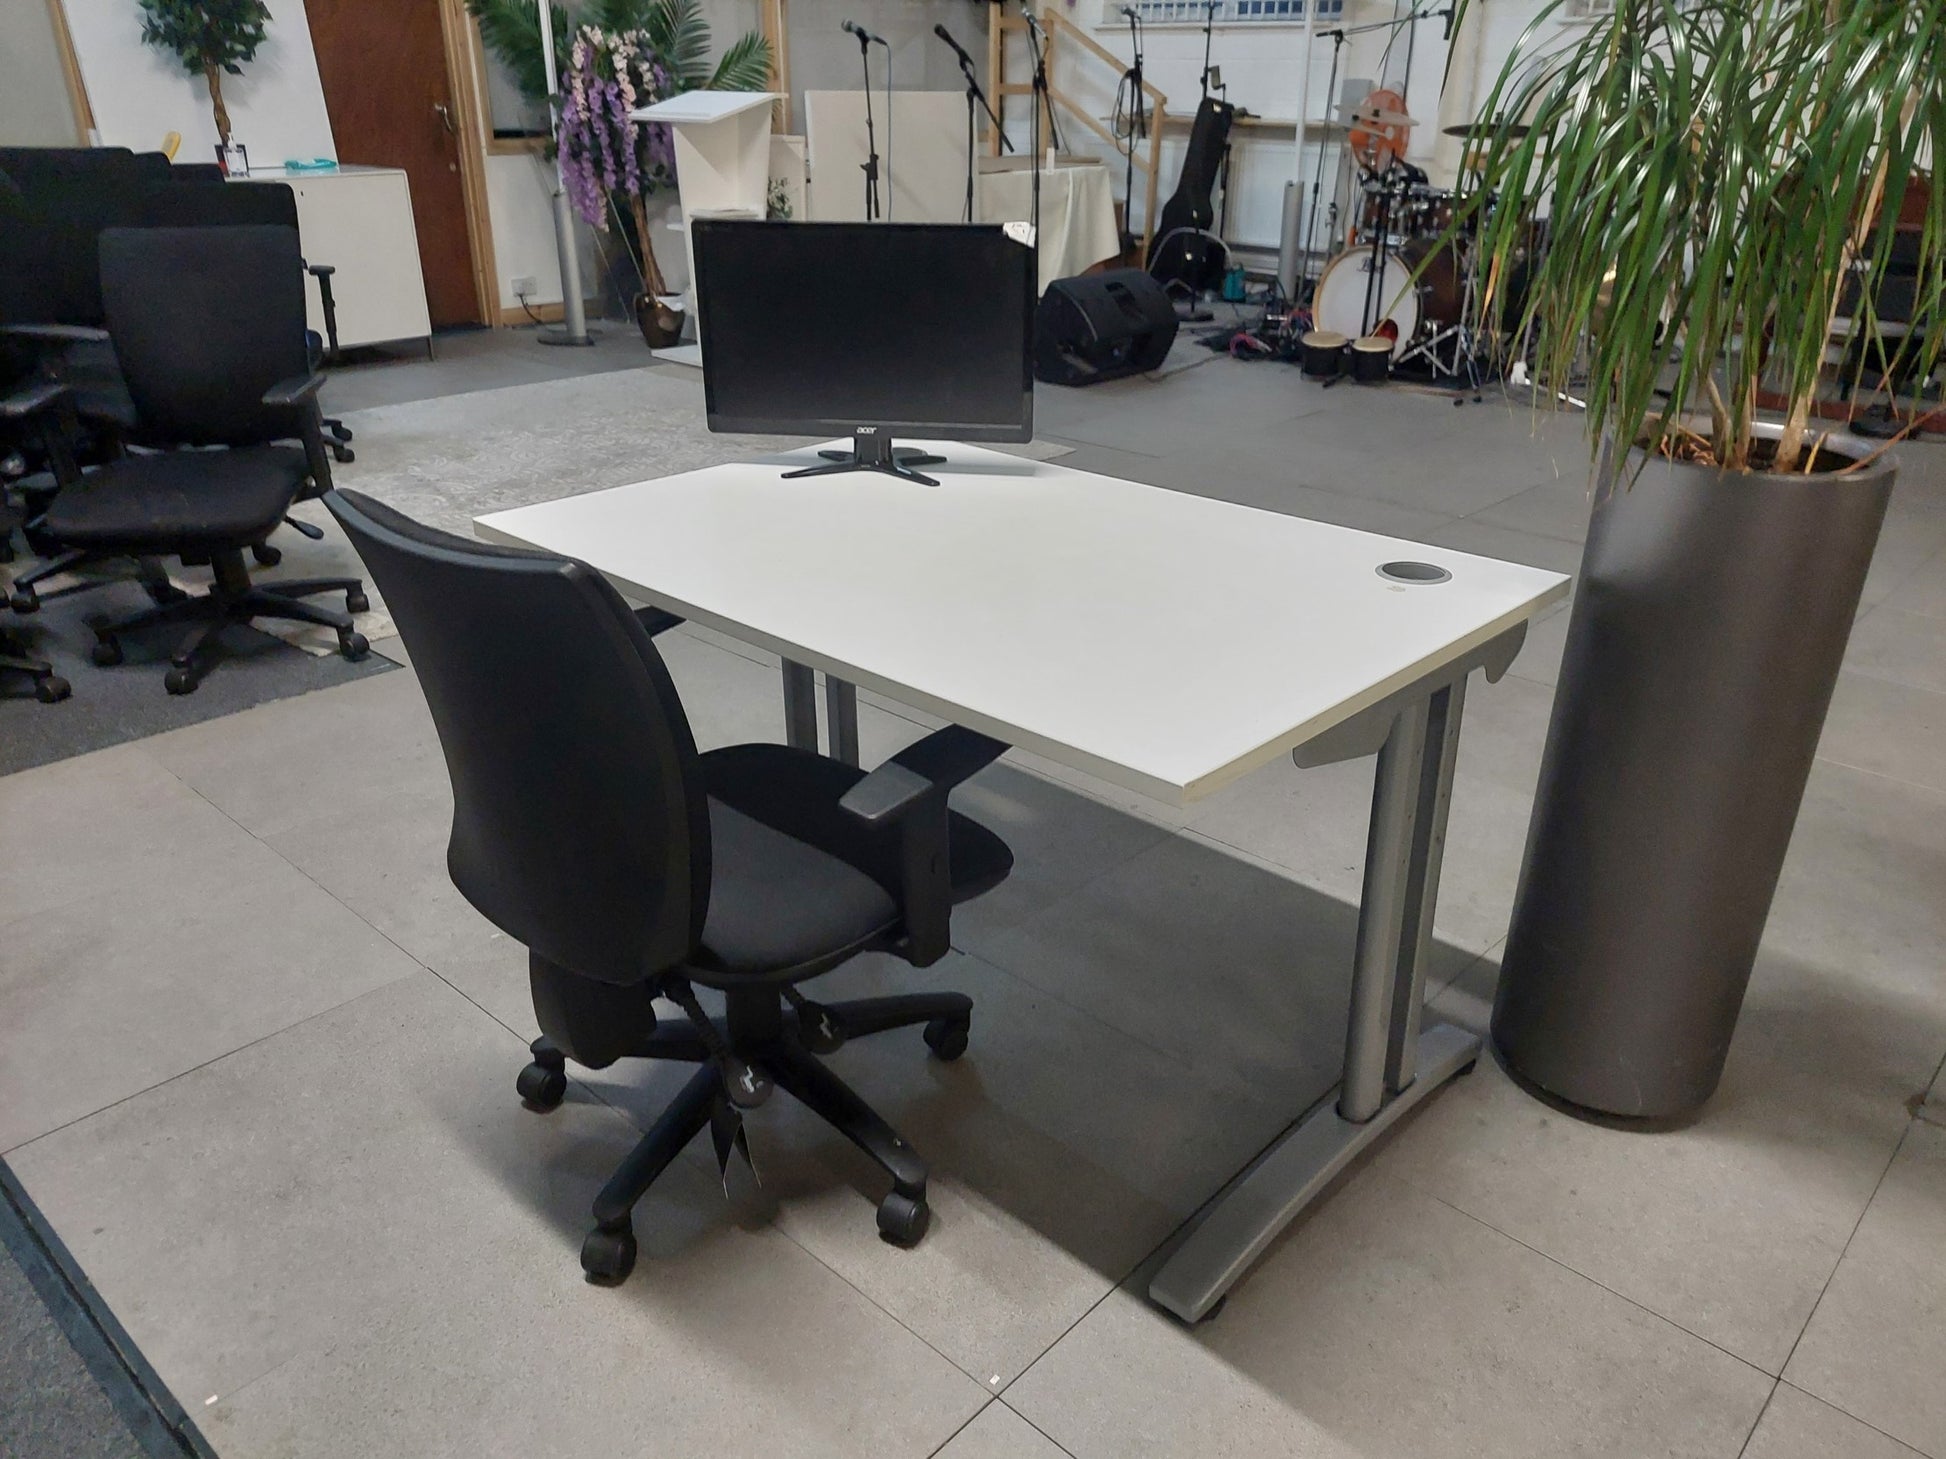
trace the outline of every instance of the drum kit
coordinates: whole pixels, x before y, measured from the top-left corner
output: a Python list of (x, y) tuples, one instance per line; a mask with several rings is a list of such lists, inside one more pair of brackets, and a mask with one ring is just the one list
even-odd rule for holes
[[(1483, 337), (1476, 308), (1473, 227), (1452, 228), (1463, 208), (1471, 212), (1478, 193), (1439, 188), (1403, 154), (1414, 121), (1397, 92), (1378, 90), (1344, 113), (1347, 154), (1358, 170), (1352, 222), (1317, 281), (1310, 304), (1310, 327), (1298, 341), (1305, 373), (1329, 381), (1345, 376), (1375, 384), (1388, 378), (1393, 368), (1422, 361), (1435, 383), (1465, 385), (1477, 395), (1499, 341)], [(1446, 135), (1480, 142), (1503, 131), (1519, 137), (1526, 129), (1485, 122), (1446, 128)]]

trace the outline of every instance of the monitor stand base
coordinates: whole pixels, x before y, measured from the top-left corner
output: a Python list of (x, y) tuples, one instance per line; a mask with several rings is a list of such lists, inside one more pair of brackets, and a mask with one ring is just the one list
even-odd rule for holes
[(938, 481), (911, 468), (920, 465), (942, 464), (946, 458), (912, 449), (895, 450), (889, 437), (873, 432), (855, 434), (852, 452), (824, 451), (820, 453), (830, 464), (785, 472), (784, 479), (792, 479), (864, 471), (877, 471), (924, 486), (938, 486)]

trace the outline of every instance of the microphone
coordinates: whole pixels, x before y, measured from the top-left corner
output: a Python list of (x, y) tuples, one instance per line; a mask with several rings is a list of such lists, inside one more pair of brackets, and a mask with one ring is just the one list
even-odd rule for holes
[(882, 37), (873, 34), (848, 18), (841, 23), (842, 30), (859, 38), (862, 43), (876, 43), (889, 48), (889, 43)]
[(934, 33), (954, 51), (963, 67), (971, 68), (973, 64), (972, 58), (959, 43), (955, 40), (942, 23), (937, 23), (933, 28)]

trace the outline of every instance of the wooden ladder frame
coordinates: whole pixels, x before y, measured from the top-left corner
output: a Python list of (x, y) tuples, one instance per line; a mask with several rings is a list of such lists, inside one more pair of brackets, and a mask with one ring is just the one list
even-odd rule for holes
[[(1059, 88), (1056, 78), (1057, 58), (1067, 52), (1062, 40), (1071, 36), (1076, 47), (1122, 74), (1126, 69), (1121, 59), (1063, 14), (1049, 9), (1038, 12), (1047, 37), (1046, 52), (1049, 82), (1046, 112), (1050, 120), (1055, 105), (1112, 148), (1118, 158), (1125, 155), (1122, 143), (1105, 124)], [(1018, 14), (998, 5), (991, 8), (988, 38), (988, 73), (997, 108), (1004, 119), (1006, 97), (1033, 96), (1032, 82), (1005, 81), (1009, 37), (1016, 37), (1028, 55), (1025, 20)], [(1146, 159), (1138, 152), (1132, 161), (1145, 180), (1146, 191), (1141, 253), (1145, 259), (1152, 239), (1157, 212), (1161, 145), (1166, 122), (1166, 95), (1145, 78), (1141, 91), (1152, 104)], [(1000, 156), (999, 132), (988, 125), (988, 155)], [(1043, 136), (1051, 134), (1051, 126), (1043, 126)]]

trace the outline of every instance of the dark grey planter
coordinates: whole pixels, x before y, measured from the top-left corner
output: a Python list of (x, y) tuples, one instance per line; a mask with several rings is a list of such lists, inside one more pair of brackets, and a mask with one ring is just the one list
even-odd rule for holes
[[(1669, 1123), (1693, 1114), (1717, 1087), (1891, 491), (1897, 463), (1888, 455), (1855, 475), (1734, 475), (1658, 460), (1630, 484), (1605, 469), (1596, 496), (1493, 1017), (1493, 1042), (1510, 1073), (1545, 1096), (1592, 1114)], [(1823, 448), (1859, 460), (1872, 443), (1836, 436)]]

